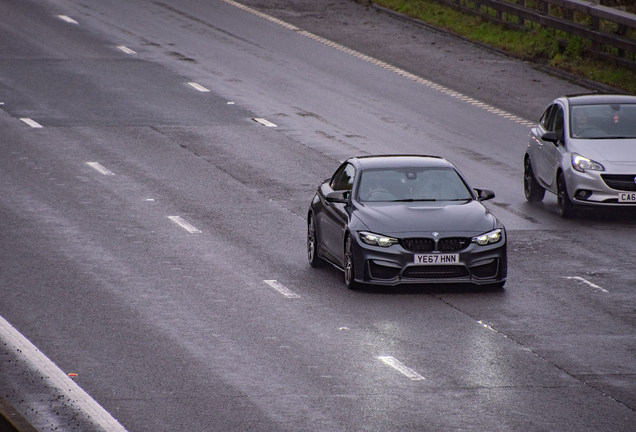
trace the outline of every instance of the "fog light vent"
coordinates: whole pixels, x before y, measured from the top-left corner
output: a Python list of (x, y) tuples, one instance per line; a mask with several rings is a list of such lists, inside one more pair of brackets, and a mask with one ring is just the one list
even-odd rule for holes
[(586, 190), (577, 190), (574, 196), (576, 200), (586, 200), (592, 195), (592, 191)]

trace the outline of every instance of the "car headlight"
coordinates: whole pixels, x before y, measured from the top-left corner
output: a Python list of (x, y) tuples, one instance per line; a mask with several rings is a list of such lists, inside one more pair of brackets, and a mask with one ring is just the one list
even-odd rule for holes
[(584, 172), (587, 170), (604, 171), (604, 167), (599, 163), (577, 154), (573, 153), (571, 159), (572, 167), (576, 170), (580, 172)]
[(384, 247), (388, 247), (399, 242), (397, 239), (386, 236), (365, 232), (360, 232), (359, 234), (362, 241), (367, 244), (377, 246)]
[(484, 245), (493, 244), (499, 242), (502, 238), (502, 229), (497, 229), (490, 232), (472, 238), (471, 241), (480, 245)]

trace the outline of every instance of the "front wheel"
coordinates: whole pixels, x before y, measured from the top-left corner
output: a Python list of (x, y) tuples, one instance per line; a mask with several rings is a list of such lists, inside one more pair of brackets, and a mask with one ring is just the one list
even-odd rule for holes
[(536, 179), (533, 171), (531, 162), (529, 157), (526, 157), (524, 164), (524, 192), (526, 200), (532, 202), (538, 202), (543, 200), (545, 193), (545, 189), (538, 183)]
[(557, 179), (557, 201), (558, 209), (559, 213), (562, 218), (569, 218), (575, 215), (575, 209), (574, 205), (570, 199), (568, 195), (565, 179), (563, 172), (560, 172)]
[(354, 264), (353, 250), (353, 246), (351, 236), (347, 236), (345, 244), (344, 263), (344, 275), (345, 283), (348, 289), (354, 290), (358, 288), (358, 285), (355, 279), (356, 272)]
[(309, 218), (307, 230), (307, 251), (308, 261), (311, 267), (319, 267), (322, 261), (318, 256), (317, 251), (317, 239), (315, 221), (313, 215), (310, 215)]

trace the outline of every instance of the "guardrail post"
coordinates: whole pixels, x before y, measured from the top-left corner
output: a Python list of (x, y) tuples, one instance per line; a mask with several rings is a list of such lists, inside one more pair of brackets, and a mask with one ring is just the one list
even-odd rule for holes
[[(518, 17), (518, 23), (520, 26), (524, 26), (525, 24), (525, 22), (524, 18), (520, 17)], [(525, 7), (526, 5), (526, 1), (524, 0), (517, 0), (517, 3), (521, 6)]]

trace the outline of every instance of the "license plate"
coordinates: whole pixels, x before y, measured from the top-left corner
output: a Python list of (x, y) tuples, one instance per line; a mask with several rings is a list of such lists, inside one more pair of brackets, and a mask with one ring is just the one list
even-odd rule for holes
[(414, 256), (414, 263), (424, 265), (440, 265), (455, 264), (459, 263), (459, 254), (418, 254)]
[(621, 202), (629, 202), (636, 203), (636, 192), (630, 192), (628, 193), (619, 193), (618, 201)]

